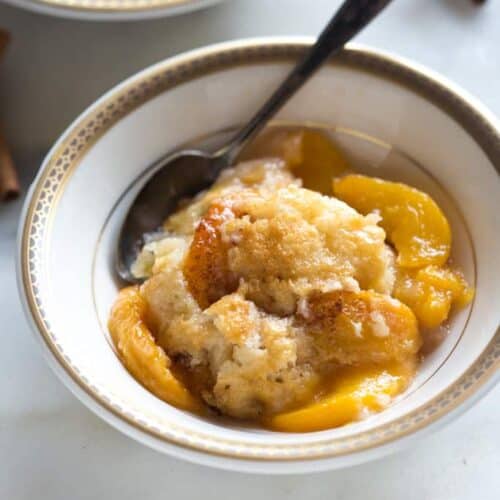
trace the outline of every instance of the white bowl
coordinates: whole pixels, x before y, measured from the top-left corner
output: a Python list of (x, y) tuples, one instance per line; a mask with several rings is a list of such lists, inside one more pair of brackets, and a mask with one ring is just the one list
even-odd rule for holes
[(14, 6), (41, 13), (60, 17), (87, 20), (118, 21), (146, 19), (171, 16), (185, 13), (204, 8), (224, 0), (3, 0)]
[(128, 202), (144, 180), (145, 169), (164, 153), (184, 143), (244, 122), (270, 93), (311, 42), (297, 39), (263, 39), (223, 44), (192, 52), (162, 62), (127, 80), (101, 98), (70, 126), (47, 156), (27, 198), (20, 227), (18, 268), (19, 286), (28, 317), (52, 367), (75, 394), (99, 416), (137, 440), (166, 453), (208, 465), (244, 471), (277, 472), (303, 472), (344, 466), (377, 457), (413, 440), (471, 405), (498, 377), (499, 355), (500, 271), (497, 261), (500, 250), (498, 204), (500, 197), (500, 133), (498, 121), (482, 105), (455, 86), (419, 66), (368, 48), (349, 48), (319, 72), (280, 113), (279, 119), (297, 122), (313, 122), (327, 128), (362, 170), (407, 181), (428, 190), (440, 202), (451, 221), (455, 237), (453, 257), (477, 288), (473, 305), (454, 316), (447, 339), (425, 360), (415, 381), (405, 395), (383, 413), (344, 427), (307, 434), (278, 433), (208, 421), (172, 407), (153, 396), (131, 377), (115, 355), (106, 327), (107, 314), (118, 289), (112, 271), (113, 252), (118, 229)]

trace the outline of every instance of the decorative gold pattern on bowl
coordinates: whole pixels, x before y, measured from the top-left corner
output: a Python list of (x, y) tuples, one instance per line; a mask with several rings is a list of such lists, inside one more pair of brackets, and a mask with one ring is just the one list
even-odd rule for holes
[[(122, 396), (114, 394), (107, 388), (93, 385), (67, 355), (51, 329), (40, 287), (44, 246), (61, 193), (82, 158), (92, 146), (113, 124), (145, 102), (174, 87), (199, 76), (226, 68), (247, 64), (295, 60), (308, 48), (306, 43), (268, 42), (229, 43), (222, 47), (200, 51), (158, 65), (132, 79), (98, 104), (94, 111), (80, 120), (73, 126), (60, 146), (52, 152), (41, 175), (34, 186), (23, 229), (21, 247), (21, 267), (24, 290), (31, 314), (46, 345), (70, 377), (100, 405), (139, 430), (180, 446), (217, 455), (260, 460), (301, 460), (332, 457), (359, 451), (388, 443), (413, 433), (455, 409), (490, 379), (500, 366), (500, 330), (497, 331), (489, 345), (461, 377), (435, 398), (412, 412), (383, 425), (345, 437), (325, 437), (313, 443), (297, 444), (258, 444), (221, 438), (175, 425), (165, 419), (151, 416), (146, 420)], [(424, 96), (458, 121), (478, 143), (498, 171), (500, 171), (500, 132), (464, 98), (453, 92), (433, 78), (397, 60), (366, 49), (347, 49), (336, 58), (335, 63), (371, 72), (397, 82)]]

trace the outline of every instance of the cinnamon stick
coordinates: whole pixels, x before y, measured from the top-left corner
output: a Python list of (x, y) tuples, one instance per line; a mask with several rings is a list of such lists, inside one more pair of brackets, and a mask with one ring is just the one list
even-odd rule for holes
[(5, 31), (1, 29), (0, 30), (0, 61), (1, 59), (3, 54), (9, 42), (10, 38), (9, 34)]
[(20, 192), (20, 187), (18, 178), (10, 152), (2, 133), (0, 132), (0, 201), (7, 201), (16, 198)]
[[(20, 187), (18, 178), (10, 152), (3, 135), (2, 130), (0, 130), (0, 201), (5, 201), (17, 197), (20, 191)], [(0, 30), (0, 61), (7, 46), (10, 38), (8, 33), (4, 30)]]

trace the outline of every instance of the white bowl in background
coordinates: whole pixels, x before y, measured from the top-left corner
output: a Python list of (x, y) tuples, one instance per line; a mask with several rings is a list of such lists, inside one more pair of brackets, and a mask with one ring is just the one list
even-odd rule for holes
[(380, 456), (414, 440), (471, 405), (497, 380), (500, 355), (500, 268), (497, 261), (500, 250), (498, 203), (500, 196), (500, 129), (498, 121), (482, 105), (459, 88), (420, 66), (372, 49), (351, 46), (324, 67), (279, 114), (278, 119), (296, 123), (312, 123), (329, 130), (333, 138), (362, 171), (409, 182), (431, 193), (449, 216), (454, 232), (453, 258), (476, 288), (476, 296), (470, 307), (454, 315), (447, 338), (423, 363), (414, 384), (392, 407), (363, 421), (335, 429), (305, 434), (279, 433), (209, 421), (169, 406), (144, 389), (125, 369), (114, 352), (106, 327), (107, 314), (118, 290), (113, 273), (113, 253), (118, 230), (128, 203), (144, 181), (147, 168), (166, 152), (195, 139), (212, 135), (244, 122), (266, 98), (312, 42), (294, 38), (270, 38), (220, 44), (169, 59), (139, 73), (108, 92), (74, 122), (49, 152), (27, 196), (19, 231), (18, 282), (25, 309), (48, 360), (65, 384), (95, 413), (125, 433), (158, 450), (196, 462), (234, 470), (277, 473), (294, 473), (341, 467)]
[(115, 21), (148, 19), (182, 14), (207, 7), (224, 0), (3, 0), (6, 2), (17, 7), (44, 14), (67, 18), (86, 20)]

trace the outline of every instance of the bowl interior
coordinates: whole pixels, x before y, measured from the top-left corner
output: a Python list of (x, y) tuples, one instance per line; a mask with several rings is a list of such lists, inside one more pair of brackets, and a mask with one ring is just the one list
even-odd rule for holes
[(402, 436), (434, 419), (432, 415), (449, 411), (461, 402), (466, 385), (450, 387), (469, 370), (484, 370), (477, 358), (491, 347), (498, 324), (499, 269), (494, 260), (500, 252), (497, 209), (500, 187), (494, 164), (500, 159), (478, 139), (482, 127), (465, 126), (443, 105), (420, 89), (422, 76), (415, 72), (398, 79), (408, 70), (384, 58), (362, 51), (348, 51), (334, 64), (325, 66), (278, 115), (278, 120), (324, 127), (361, 172), (406, 182), (430, 193), (449, 216), (454, 235), (453, 260), (477, 288), (474, 303), (454, 316), (445, 340), (425, 361), (411, 388), (391, 408), (366, 420), (336, 429), (302, 435), (270, 432), (236, 424), (205, 420), (173, 408), (157, 399), (131, 377), (115, 355), (106, 328), (107, 316), (119, 286), (112, 271), (115, 240), (125, 210), (147, 175), (147, 167), (168, 151), (200, 138), (222, 139), (221, 132), (244, 122), (284, 76), (304, 46), (286, 49), (258, 44), (246, 52), (241, 47), (201, 52), (158, 65), (114, 89), (74, 124), (50, 154), (35, 185), (24, 228), (22, 268), (28, 302), (43, 337), (60, 364), (105, 411), (111, 411), (133, 427), (152, 434), (158, 448), (169, 442), (212, 453), (248, 458), (284, 460), (334, 456)]
[[(400, 151), (384, 142), (354, 130), (339, 128), (325, 124), (283, 122), (272, 122), (271, 127), (305, 126), (318, 128), (329, 134), (332, 140), (343, 152), (356, 172), (401, 182), (404, 182), (423, 190), (434, 198), (445, 212), (450, 223), (454, 239), (454, 245), (451, 257), (453, 263), (461, 269), (471, 285), (476, 287), (476, 270), (474, 249), (469, 231), (459, 207), (427, 169)], [(120, 284), (116, 279), (113, 271), (115, 246), (123, 219), (133, 198), (154, 171), (148, 168), (138, 179), (134, 179), (117, 201), (105, 223), (96, 249), (92, 274), (93, 278), (93, 292), (96, 312), (104, 334), (113, 349), (115, 349), (105, 326)], [(435, 337), (439, 345), (426, 355), (410, 388), (398, 400), (404, 399), (430, 379), (445, 361), (459, 341), (465, 329), (471, 310), (470, 306), (454, 316), (445, 326), (434, 330), (429, 336)], [(236, 128), (231, 128), (201, 139), (189, 142), (185, 147), (194, 147), (206, 150), (216, 150), (218, 146), (222, 146)], [(257, 430), (247, 426), (242, 427), (236, 420), (224, 420), (223, 425), (235, 428)], [(215, 419), (211, 422), (221, 424), (221, 419)]]

